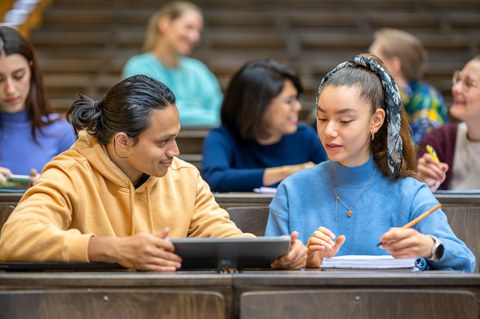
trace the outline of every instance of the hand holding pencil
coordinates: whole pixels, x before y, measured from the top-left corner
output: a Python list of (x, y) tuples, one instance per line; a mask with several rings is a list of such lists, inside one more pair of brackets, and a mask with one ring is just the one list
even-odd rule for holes
[(442, 205), (438, 204), (418, 217), (401, 227), (393, 227), (382, 236), (378, 245), (387, 250), (387, 252), (396, 258), (418, 257), (417, 256), (428, 258), (431, 256), (431, 253), (434, 242), (433, 238), (429, 235), (420, 233), (412, 227), (422, 220), (427, 217), (441, 207)]
[(432, 146), (428, 145), (425, 147), (426, 153), (418, 160), (417, 167), (417, 174), (420, 180), (426, 183), (432, 191), (436, 191), (439, 187), (444, 181), (446, 177), (446, 173), (449, 169), (448, 164), (441, 162), (441, 160)]

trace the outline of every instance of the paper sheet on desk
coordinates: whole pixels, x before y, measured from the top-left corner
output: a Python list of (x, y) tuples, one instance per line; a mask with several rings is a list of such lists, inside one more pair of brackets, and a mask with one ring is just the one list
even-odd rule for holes
[(476, 194), (480, 194), (480, 189), (473, 189), (471, 190), (438, 190), (433, 193), (436, 194), (446, 194), (446, 195), (450, 194), (461, 195)]
[(255, 188), (253, 191), (256, 193), (273, 194), (275, 194), (276, 190), (276, 188), (270, 187), (261, 187), (259, 188)]
[(321, 266), (323, 268), (331, 268), (354, 269), (378, 269), (401, 268), (415, 268), (416, 264), (417, 257), (413, 258), (404, 258), (398, 259), (394, 258), (390, 255), (382, 255), (378, 256), (368, 255), (346, 255), (344, 256), (338, 256), (330, 258), (325, 258)]

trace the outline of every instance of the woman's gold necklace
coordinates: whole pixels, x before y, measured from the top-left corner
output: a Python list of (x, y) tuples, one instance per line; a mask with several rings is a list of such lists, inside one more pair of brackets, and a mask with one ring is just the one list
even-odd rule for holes
[(376, 170), (374, 170), (374, 172), (370, 180), (365, 188), (357, 199), (351, 207), (347, 206), (340, 198), (338, 195), (334, 181), (333, 177), (332, 164), (333, 166), (332, 161), (329, 168), (330, 178), (333, 188), (335, 196), (335, 214), (336, 222), (338, 219), (338, 202), (340, 202), (347, 210), (347, 216), (350, 218), (353, 214), (353, 209), (359, 201), (363, 195), (369, 187), (373, 181), (376, 174)]

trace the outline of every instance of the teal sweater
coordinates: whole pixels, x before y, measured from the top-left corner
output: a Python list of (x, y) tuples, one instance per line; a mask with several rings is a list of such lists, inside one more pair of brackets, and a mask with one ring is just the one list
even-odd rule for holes
[(162, 82), (170, 88), (174, 93), (176, 97), (176, 102), (180, 116), (180, 123), (185, 126), (207, 126), (214, 127), (219, 125), (220, 121), (219, 117), (221, 104), (223, 99), (221, 88), (214, 74), (200, 61), (189, 57), (182, 57), (178, 68), (173, 69), (165, 66), (151, 53), (144, 53), (130, 58), (124, 67), (122, 74), (122, 78), (126, 78), (134, 75), (143, 74)]

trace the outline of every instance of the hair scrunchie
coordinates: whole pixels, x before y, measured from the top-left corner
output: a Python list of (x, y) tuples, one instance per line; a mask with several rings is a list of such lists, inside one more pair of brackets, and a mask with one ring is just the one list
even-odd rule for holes
[(324, 76), (320, 83), (315, 103), (318, 105), (318, 98), (321, 91), (332, 75), (341, 69), (352, 66), (361, 66), (376, 73), (381, 81), (383, 87), (386, 107), (387, 129), (388, 136), (387, 139), (387, 145), (388, 165), (393, 176), (398, 176), (402, 164), (403, 156), (403, 146), (400, 134), (401, 124), (401, 111), (402, 103), (399, 90), (391, 75), (377, 62), (373, 59), (359, 56), (355, 56), (355, 57), (338, 65)]

